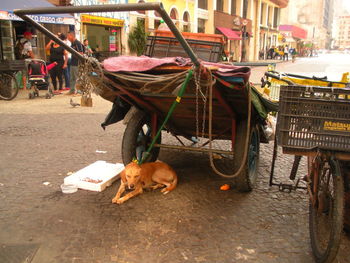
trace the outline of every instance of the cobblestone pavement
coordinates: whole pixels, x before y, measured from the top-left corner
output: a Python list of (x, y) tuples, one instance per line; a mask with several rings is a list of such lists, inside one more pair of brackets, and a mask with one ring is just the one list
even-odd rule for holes
[[(120, 149), (124, 125), (112, 125), (104, 132), (99, 126), (105, 115), (111, 104), (98, 98), (94, 98), (96, 114), (88, 108), (68, 108), (68, 97), (62, 96), (51, 100), (39, 99), (29, 101), (24, 98), (9, 103), (0, 101), (0, 164), (0, 244), (14, 245), (19, 244), (37, 244), (39, 248), (32, 262), (119, 262), (266, 262), (313, 262), (309, 243), (308, 226), (307, 198), (304, 192), (287, 194), (268, 187), (268, 177), (270, 166), (272, 145), (262, 145), (258, 185), (256, 190), (249, 194), (243, 194), (233, 190), (223, 192), (218, 189), (226, 181), (218, 178), (209, 168), (207, 155), (161, 151), (160, 159), (170, 164), (178, 172), (179, 184), (175, 191), (165, 196), (158, 192), (148, 192), (119, 206), (112, 204), (111, 200), (117, 189), (118, 182), (101, 193), (79, 190), (76, 194), (65, 195), (60, 192), (60, 185), (68, 172), (77, 170), (99, 159), (111, 162), (121, 162)], [(337, 262), (349, 262), (350, 238), (344, 234)], [(283, 156), (278, 163), (277, 175), (286, 176), (292, 159), (288, 156)], [(105, 150), (106, 154), (96, 153), (96, 150)], [(42, 182), (51, 182), (46, 187)], [(53, 113), (60, 109), (63, 113)]]
[[(313, 262), (308, 231), (308, 208), (306, 192), (299, 191), (291, 194), (281, 193), (275, 188), (268, 188), (268, 181), (271, 159), (272, 145), (262, 145), (257, 189), (248, 194), (238, 193), (235, 189), (221, 192), (218, 187), (229, 181), (219, 178), (212, 172), (206, 155), (162, 150), (159, 159), (168, 163), (178, 172), (179, 184), (176, 190), (165, 196), (158, 192), (147, 192), (119, 206), (110, 202), (116, 192), (119, 181), (101, 193), (80, 190), (72, 195), (65, 195), (60, 192), (60, 185), (68, 172), (76, 171), (97, 160), (105, 160), (111, 162), (121, 162), (121, 140), (124, 130), (123, 123), (111, 126), (104, 132), (99, 126), (111, 107), (110, 103), (94, 96), (94, 108), (70, 108), (68, 97), (61, 95), (49, 100), (42, 99), (28, 100), (22, 91), (20, 96), (11, 102), (0, 101), (0, 244), (9, 247), (39, 247), (32, 263), (97, 262), (137, 263), (160, 262), (273, 262), (291, 262), (302, 263)], [(349, 263), (350, 237), (344, 234), (336, 262)], [(280, 178), (287, 177), (293, 157), (285, 155), (278, 160), (276, 173)], [(310, 66), (302, 61), (304, 68), (298, 63), (291, 65), (301, 71)], [(291, 62), (278, 64), (279, 70), (285, 69)], [(303, 164), (300, 175), (305, 174), (305, 164)], [(96, 150), (104, 150), (106, 154), (96, 153)], [(326, 70), (318, 63), (319, 71)], [(51, 182), (47, 187), (43, 182)], [(165, 141), (171, 140), (166, 136)]]

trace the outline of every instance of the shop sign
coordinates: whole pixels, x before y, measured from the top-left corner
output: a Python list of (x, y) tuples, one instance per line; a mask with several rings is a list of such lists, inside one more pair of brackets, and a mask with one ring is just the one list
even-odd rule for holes
[[(71, 1), (74, 6), (79, 6), (94, 5), (113, 4), (124, 4), (128, 3), (128, 0), (73, 0)], [(128, 17), (128, 12), (92, 12), (94, 13), (90, 13), (90, 14), (95, 16), (112, 18), (117, 19), (122, 19), (126, 20)]]
[(100, 25), (109, 26), (119, 27), (123, 27), (124, 23), (124, 20), (109, 18), (96, 16), (88, 15), (81, 15), (81, 22), (83, 23), (87, 23)]
[(198, 18), (202, 19), (206, 19), (206, 21), (209, 17), (208, 12), (208, 10), (198, 8), (197, 11)]
[[(54, 24), (75, 24), (75, 21), (73, 17), (58, 17), (42, 15), (29, 15), (27, 16), (39, 23)], [(21, 18), (14, 14), (10, 12), (4, 11), (0, 11), (0, 19), (2, 20), (6, 20), (23, 21)]]

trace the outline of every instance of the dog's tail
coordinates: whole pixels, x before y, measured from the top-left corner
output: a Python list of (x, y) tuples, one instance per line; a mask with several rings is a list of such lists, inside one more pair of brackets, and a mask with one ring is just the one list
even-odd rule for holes
[(166, 194), (175, 189), (177, 185), (178, 179), (176, 175), (175, 173), (173, 182), (169, 186), (165, 188), (163, 193)]

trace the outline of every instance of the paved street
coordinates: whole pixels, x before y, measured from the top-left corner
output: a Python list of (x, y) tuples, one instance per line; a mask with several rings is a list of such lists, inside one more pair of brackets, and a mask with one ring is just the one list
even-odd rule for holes
[[(308, 202), (305, 192), (282, 193), (268, 185), (272, 149), (272, 145), (261, 145), (259, 176), (257, 189), (248, 194), (239, 193), (235, 190), (220, 191), (220, 186), (230, 181), (219, 178), (209, 168), (209, 161), (207, 155), (162, 150), (159, 159), (171, 165), (178, 174), (179, 182), (177, 189), (165, 196), (158, 191), (146, 193), (119, 206), (111, 203), (111, 199), (115, 195), (119, 181), (101, 193), (79, 190), (76, 194), (66, 195), (61, 193), (60, 186), (67, 173), (78, 170), (97, 160), (112, 162), (121, 162), (121, 140), (125, 126), (121, 123), (110, 126), (104, 132), (100, 125), (111, 107), (110, 103), (94, 96), (94, 108), (70, 108), (69, 97), (61, 95), (49, 100), (42, 98), (29, 101), (23, 93), (12, 102), (0, 101), (0, 252), (13, 250), (20, 257), (19, 249), (25, 247), (34, 255), (33, 263), (68, 262), (115, 262), (119, 263), (188, 262), (255, 262), (302, 263), (313, 262), (308, 231)], [(294, 65), (290, 62), (278, 64), (277, 70), (311, 74), (319, 72), (330, 74), (336, 79), (340, 79), (341, 73), (350, 69), (350, 56), (338, 55), (325, 55), (318, 58), (301, 58)], [(277, 163), (276, 172), (280, 180), (288, 176), (292, 160), (291, 156), (281, 155)], [(349, 263), (350, 236), (344, 234), (336, 262)], [(252, 79), (255, 83), (261, 78), (263, 69), (254, 69)], [(305, 174), (306, 168), (303, 161), (299, 175)], [(97, 149), (108, 153), (96, 153)], [(165, 136), (165, 142), (172, 139)]]

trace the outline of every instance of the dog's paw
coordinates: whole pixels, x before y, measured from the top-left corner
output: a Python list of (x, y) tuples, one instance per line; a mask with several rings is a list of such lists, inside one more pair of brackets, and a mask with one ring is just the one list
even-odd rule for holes
[(116, 201), (117, 204), (121, 204), (124, 203), (125, 200), (122, 198), (121, 198), (117, 200)]
[(169, 193), (168, 189), (167, 188), (163, 188), (161, 191), (164, 195)]
[(113, 198), (112, 201), (112, 203), (117, 203), (118, 199), (117, 198)]

